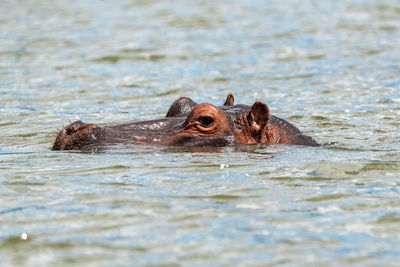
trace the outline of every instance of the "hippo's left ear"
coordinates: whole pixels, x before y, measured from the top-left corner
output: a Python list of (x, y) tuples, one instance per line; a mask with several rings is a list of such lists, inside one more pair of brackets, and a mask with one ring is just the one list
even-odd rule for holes
[(269, 109), (267, 105), (261, 102), (257, 102), (255, 103), (254, 103), (250, 111), (247, 116), (247, 118), (250, 128), (251, 133), (254, 138), (258, 139), (258, 141), (262, 143), (263, 142), (265, 137), (265, 133), (270, 116), (270, 114)]

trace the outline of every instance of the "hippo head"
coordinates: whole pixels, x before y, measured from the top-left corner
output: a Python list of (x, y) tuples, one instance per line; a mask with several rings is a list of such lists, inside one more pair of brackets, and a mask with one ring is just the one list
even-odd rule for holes
[[(255, 102), (252, 106), (244, 105), (235, 105), (233, 96), (229, 94), (224, 104), (218, 107), (208, 103), (197, 104), (189, 98), (182, 97), (175, 101), (169, 109), (165, 118), (155, 120), (127, 123), (108, 126), (97, 126), (93, 124), (86, 124), (80, 121), (74, 122), (60, 131), (53, 146), (53, 150), (60, 150), (81, 149), (88, 146), (97, 146), (120, 143), (144, 145), (185, 146), (197, 147), (212, 146), (224, 146), (238, 144), (274, 143), (316, 145), (317, 143), (309, 137), (304, 135), (295, 127), (286, 121), (270, 115), (268, 106), (261, 102)], [(306, 142), (301, 141), (302, 137)]]
[[(224, 106), (220, 107), (207, 103), (197, 104), (188, 98), (180, 98), (172, 104), (167, 114), (167, 118), (182, 118), (183, 122), (177, 130), (172, 138), (167, 140), (167, 145), (202, 146), (223, 146), (233, 144), (248, 144), (265, 143), (265, 131), (269, 118), (269, 110), (266, 104), (257, 101), (251, 108), (244, 106), (239, 106), (235, 107), (232, 102), (226, 102)], [(228, 95), (228, 99), (232, 96), (233, 95)]]

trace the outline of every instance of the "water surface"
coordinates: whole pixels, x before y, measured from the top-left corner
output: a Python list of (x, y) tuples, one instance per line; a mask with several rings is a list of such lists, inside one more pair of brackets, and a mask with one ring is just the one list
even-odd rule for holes
[[(0, 6), (0, 214), (0, 265), (65, 266), (200, 265), (323, 265), (396, 266), (400, 261), (400, 122), (400, 8), (397, 1), (295, 1), (176, 1), (169, 3), (162, 1), (3, 1)], [(324, 145), (317, 148), (294, 146), (246, 146), (200, 149), (113, 146), (98, 152), (50, 152), (56, 132), (73, 120), (104, 124), (159, 118), (165, 115), (171, 103), (180, 96), (188, 96), (197, 101), (220, 105), (229, 91), (235, 95), (237, 103), (251, 104), (257, 100), (267, 103), (272, 113), (288, 120)]]

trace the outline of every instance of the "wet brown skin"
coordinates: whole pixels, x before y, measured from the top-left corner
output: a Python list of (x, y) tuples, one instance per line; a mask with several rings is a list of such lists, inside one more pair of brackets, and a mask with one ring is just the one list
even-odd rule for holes
[(198, 104), (186, 97), (181, 97), (173, 103), (167, 113), (166, 117), (162, 119), (105, 126), (97, 126), (93, 124), (86, 124), (80, 121), (73, 122), (62, 130), (57, 136), (52, 149), (57, 150), (76, 150), (88, 147), (98, 147), (103, 145), (120, 143), (127, 144), (173, 146), (189, 146), (193, 147), (216, 146), (223, 146), (239, 144), (266, 144), (270, 143), (277, 144), (290, 144), (312, 146), (319, 146), (317, 142), (307, 135), (303, 135), (299, 129), (285, 120), (271, 115), (268, 106), (261, 102), (256, 102), (251, 106), (241, 104), (235, 105), (233, 96), (229, 93), (223, 106), (218, 107), (208, 103)]

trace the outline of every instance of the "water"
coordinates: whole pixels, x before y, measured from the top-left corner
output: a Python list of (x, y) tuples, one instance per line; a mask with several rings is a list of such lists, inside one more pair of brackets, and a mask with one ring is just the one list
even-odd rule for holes
[[(397, 1), (384, 0), (336, 1), (175, 1), (171, 3), (163, 1), (4, 1), (0, 3), (0, 231), (0, 265), (60, 266), (205, 265), (319, 265), (398, 266), (400, 259), (400, 122), (400, 7)], [(289, 146), (246, 146), (200, 149), (111, 146), (100, 153), (50, 152), (56, 132), (73, 120), (105, 124), (160, 118), (164, 115), (173, 101), (181, 96), (188, 96), (199, 102), (222, 104), (228, 91), (235, 95), (237, 103), (251, 104), (256, 100), (267, 102), (273, 114), (288, 120), (324, 145), (317, 148)]]

